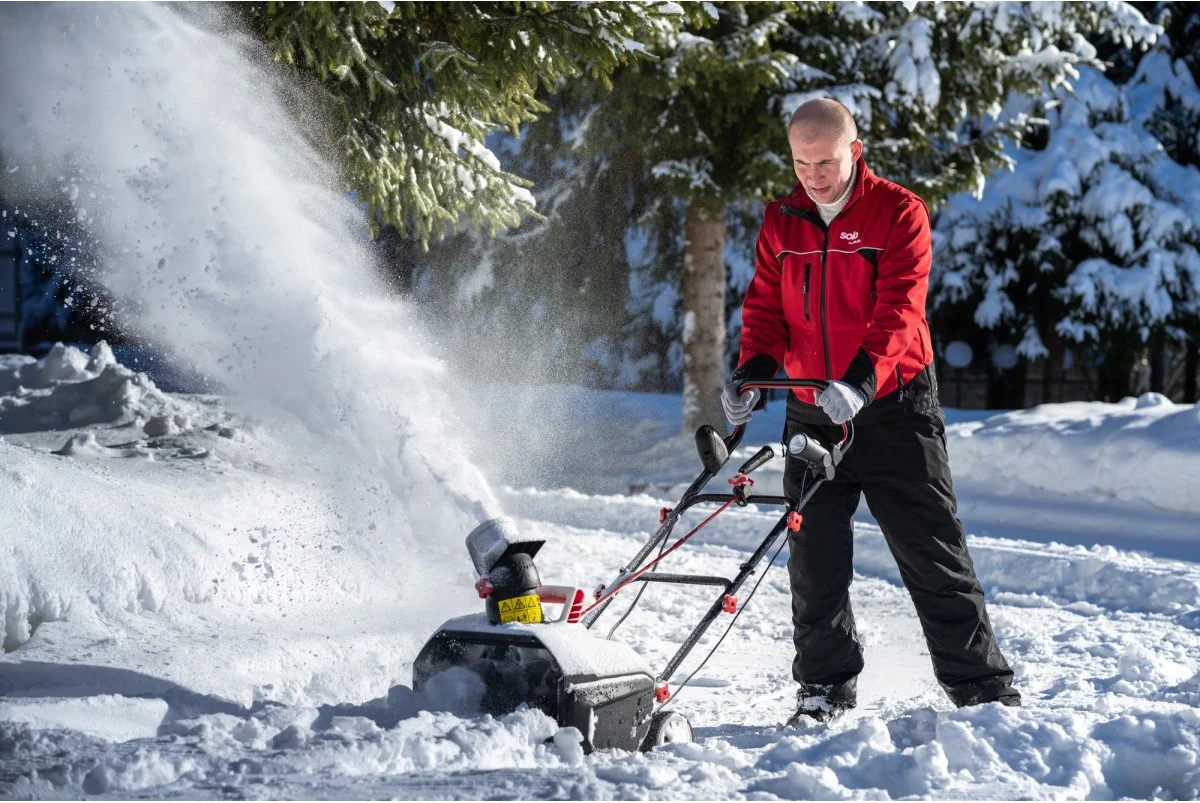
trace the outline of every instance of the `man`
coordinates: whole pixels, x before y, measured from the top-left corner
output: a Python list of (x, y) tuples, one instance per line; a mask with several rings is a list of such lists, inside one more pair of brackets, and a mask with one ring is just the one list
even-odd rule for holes
[[(803, 511), (803, 528), (791, 537), (789, 566), (792, 594), (798, 709), (790, 724), (825, 720), (856, 704), (856, 678), (864, 666), (848, 592), (852, 577), (852, 518), (863, 493), (882, 530), (916, 608), (938, 680), (951, 699), (959, 706), (996, 701), (1019, 706), (1012, 672), (996, 643), (956, 512), (925, 308), (931, 257), (930, 223), (924, 202), (910, 192), (871, 173), (861, 156), (863, 147), (850, 111), (836, 101), (818, 98), (799, 106), (788, 125), (788, 138), (799, 183), (787, 198), (768, 204), (756, 246), (756, 271), (743, 302), (740, 364), (721, 400), (731, 423), (744, 423), (761, 404), (759, 391), (736, 394), (736, 381), (773, 377), (781, 365), (789, 377), (833, 380), (819, 395), (804, 389), (788, 396), (786, 437), (802, 432), (828, 443), (840, 440), (842, 422), (855, 420), (856, 438), (834, 480), (821, 486)], [(788, 495), (799, 497), (804, 467), (789, 456), (783, 481)]]

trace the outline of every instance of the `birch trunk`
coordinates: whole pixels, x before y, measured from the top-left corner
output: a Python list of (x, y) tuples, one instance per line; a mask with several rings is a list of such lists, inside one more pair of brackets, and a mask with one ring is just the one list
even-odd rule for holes
[(725, 297), (726, 277), (724, 254), (726, 239), (726, 224), (723, 211), (712, 213), (693, 203), (687, 210), (685, 251), (682, 281), (682, 299), (684, 316), (683, 337), (683, 431), (690, 432), (704, 424), (710, 424), (723, 434), (727, 430), (719, 395), (726, 380), (725, 352), (726, 342)]

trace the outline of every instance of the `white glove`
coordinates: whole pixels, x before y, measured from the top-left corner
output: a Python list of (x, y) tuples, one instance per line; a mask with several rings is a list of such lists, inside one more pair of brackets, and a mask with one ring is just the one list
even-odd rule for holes
[(835, 425), (839, 425), (853, 418), (862, 408), (865, 404), (866, 400), (862, 393), (852, 386), (844, 382), (838, 381), (832, 381), (817, 397), (816, 402), (825, 412)]
[(727, 419), (735, 426), (747, 423), (751, 419), (752, 413), (761, 396), (761, 391), (756, 388), (747, 390), (740, 395), (736, 392), (739, 382), (729, 382), (723, 389), (721, 400)]

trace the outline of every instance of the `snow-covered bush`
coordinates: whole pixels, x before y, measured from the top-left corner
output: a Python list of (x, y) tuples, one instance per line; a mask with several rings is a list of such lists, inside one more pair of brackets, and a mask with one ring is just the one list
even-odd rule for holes
[(1179, 339), (1196, 315), (1200, 282), (1200, 173), (1194, 165), (1177, 163), (1158, 136), (1178, 130), (1169, 124), (1172, 116), (1200, 113), (1200, 93), (1184, 61), (1171, 58), (1171, 42), (1165, 38), (1139, 60), (1128, 81), (1118, 84), (1094, 68), (1083, 67), (1072, 88), (1063, 87), (1039, 110), (1018, 99), (1010, 103), (1010, 112), (1040, 111), (1046, 120), (1041, 133), (1007, 149), (1011, 169), (992, 177), (980, 196), (954, 196), (938, 223), (935, 298), (939, 304), (969, 309), (976, 325), (1014, 343), (1022, 358), (1060, 358), (1069, 344), (1090, 351), (1105, 363), (1104, 374), (1114, 381), (1129, 375), (1140, 350), (1153, 338)]

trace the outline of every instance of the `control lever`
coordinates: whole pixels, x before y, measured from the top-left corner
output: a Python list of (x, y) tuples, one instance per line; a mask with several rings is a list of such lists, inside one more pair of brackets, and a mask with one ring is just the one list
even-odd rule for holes
[(780, 447), (770, 444), (763, 446), (760, 450), (749, 458), (738, 470), (738, 474), (747, 475), (757, 469), (777, 456), (782, 456)]

